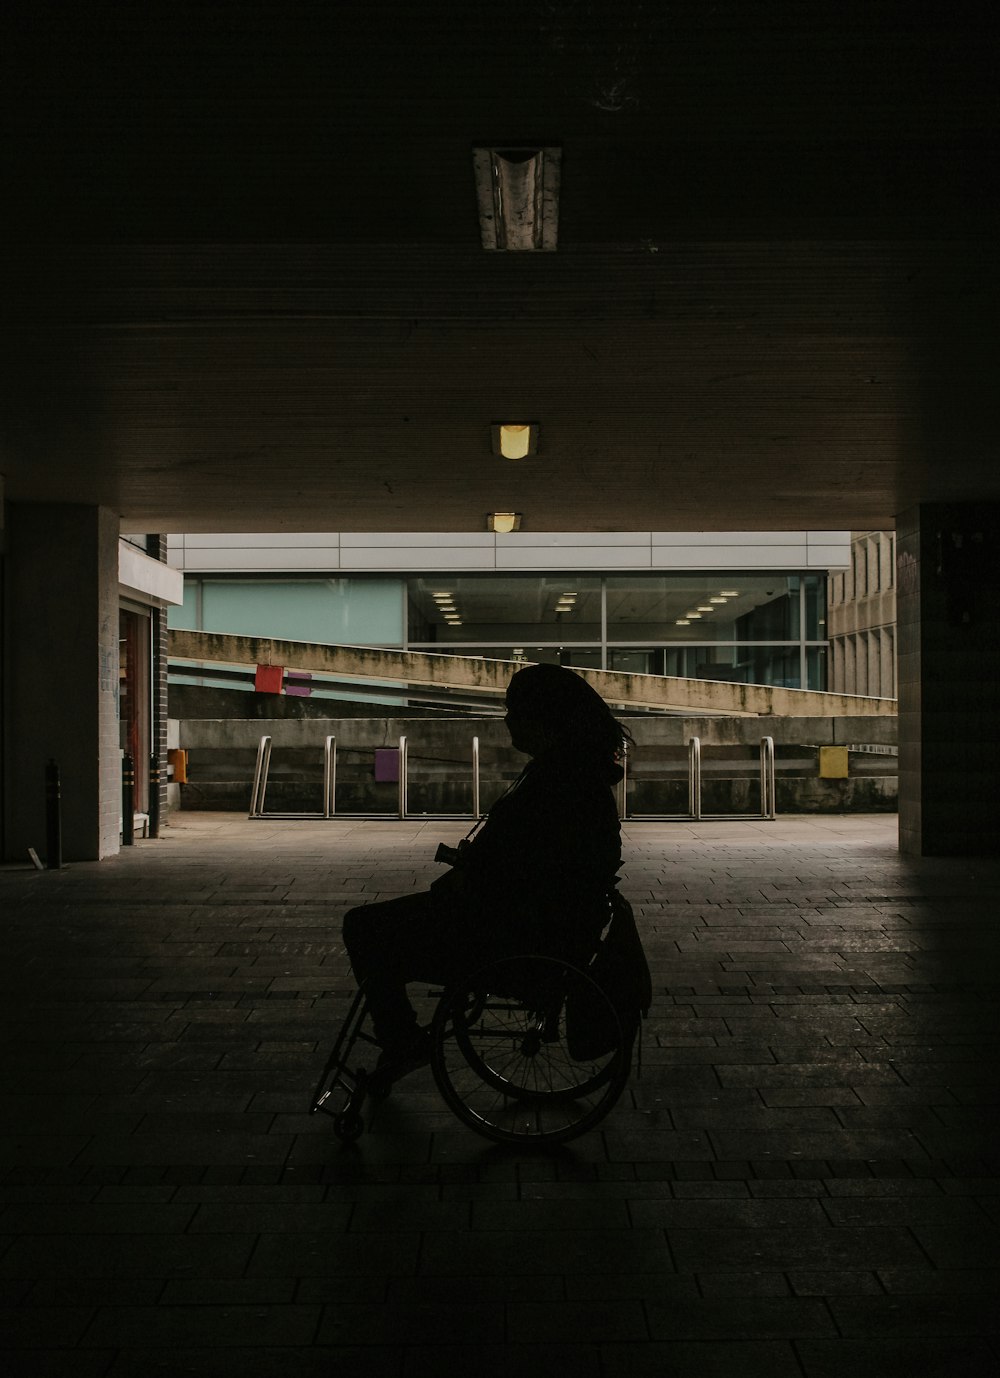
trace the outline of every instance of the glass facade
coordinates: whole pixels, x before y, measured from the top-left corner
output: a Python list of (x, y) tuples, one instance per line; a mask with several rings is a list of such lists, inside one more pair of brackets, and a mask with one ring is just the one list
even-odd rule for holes
[(170, 626), (339, 644), (392, 647), (512, 660), (547, 661), (576, 667), (820, 689), (826, 688), (826, 577), (818, 574), (597, 574), (492, 572), (410, 576), (296, 577), (194, 577), (186, 579), (184, 606), (170, 612)]
[(413, 577), (407, 580), (408, 648), (515, 659), (548, 660), (572, 666), (816, 689), (825, 688), (825, 576), (813, 574), (709, 574), (615, 574), (606, 576), (561, 574), (472, 574)]

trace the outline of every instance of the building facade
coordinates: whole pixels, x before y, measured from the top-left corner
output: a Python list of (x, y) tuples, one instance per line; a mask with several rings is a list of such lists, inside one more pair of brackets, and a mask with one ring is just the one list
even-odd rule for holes
[(896, 608), (896, 538), (894, 532), (866, 531), (852, 534), (849, 563), (845, 569), (832, 573), (828, 581), (829, 689), (834, 692), (892, 698), (897, 696)]
[(168, 538), (169, 560), (184, 573), (184, 604), (170, 613), (171, 627), (563, 664), (570, 666), (814, 689), (827, 689), (827, 576), (850, 560), (847, 532), (615, 533), (521, 533), (189, 535)]

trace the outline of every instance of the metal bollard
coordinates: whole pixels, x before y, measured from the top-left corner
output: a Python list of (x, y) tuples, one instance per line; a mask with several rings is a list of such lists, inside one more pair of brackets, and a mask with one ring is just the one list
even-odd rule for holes
[(55, 760), (50, 758), (45, 767), (46, 844), (46, 869), (62, 869), (61, 804), (61, 793), (59, 769)]
[(159, 837), (160, 809), (160, 765), (158, 756), (154, 754), (150, 756), (149, 767), (148, 837), (154, 839)]
[(134, 760), (130, 753), (124, 753), (122, 764), (122, 846), (131, 846), (134, 842), (134, 803), (135, 779)]

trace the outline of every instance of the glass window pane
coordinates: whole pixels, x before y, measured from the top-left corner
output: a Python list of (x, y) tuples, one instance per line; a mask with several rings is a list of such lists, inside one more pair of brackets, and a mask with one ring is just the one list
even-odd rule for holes
[(183, 603), (179, 606), (170, 606), (168, 610), (168, 627), (172, 629), (199, 630), (197, 616), (200, 581), (185, 577), (183, 585)]
[(608, 641), (719, 641), (787, 640), (798, 639), (799, 576), (760, 574), (728, 575), (711, 572), (694, 575), (609, 575), (607, 580)]
[(811, 647), (806, 650), (807, 659), (808, 689), (823, 691), (827, 690), (827, 647)]
[(408, 580), (408, 636), (410, 646), (447, 645), (458, 642), (522, 644), (529, 641), (601, 643), (601, 581), (599, 576), (563, 574), (487, 575), (450, 575), (414, 577)]
[(333, 579), (285, 580), (204, 580), (204, 630), (335, 644), (397, 647), (402, 645), (402, 608), (401, 587), (399, 579)]
[(826, 578), (820, 575), (804, 576), (806, 622), (805, 633), (805, 640), (821, 640), (826, 638)]

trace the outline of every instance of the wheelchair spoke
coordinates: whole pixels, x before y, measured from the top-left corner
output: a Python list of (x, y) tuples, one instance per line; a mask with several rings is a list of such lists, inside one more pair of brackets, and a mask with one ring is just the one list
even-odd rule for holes
[[(446, 1101), (464, 1123), (487, 1137), (512, 1144), (557, 1143), (581, 1134), (602, 1118), (617, 1101), (628, 1077), (629, 1046), (621, 1036), (602, 1056), (577, 1056), (567, 1029), (566, 992), (585, 989), (589, 1002), (600, 1010), (603, 996), (585, 974), (545, 957), (500, 961), (485, 969), (467, 988), (455, 993), (440, 1015), (431, 1070)], [(532, 988), (533, 996), (521, 1001), (507, 991)], [(617, 1017), (609, 1005), (607, 1019), (617, 1028)], [(463, 1014), (474, 1010), (471, 1020)]]

